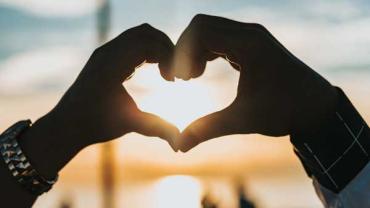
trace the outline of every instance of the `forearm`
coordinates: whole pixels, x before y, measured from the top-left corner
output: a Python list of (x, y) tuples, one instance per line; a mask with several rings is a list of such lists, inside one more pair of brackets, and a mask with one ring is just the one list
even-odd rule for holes
[(78, 127), (74, 128), (67, 127), (69, 124), (65, 121), (51, 113), (49, 113), (35, 122), (30, 129), (29, 129), (23, 134), (19, 140), (21, 146), (24, 152), (30, 159), (35, 168), (44, 176), (47, 178), (53, 178), (85, 145), (79, 144), (82, 139), (79, 136), (77, 131)]
[[(78, 152), (81, 148), (74, 144), (68, 144), (72, 141), (79, 138), (70, 139), (73, 135), (72, 131), (68, 129), (64, 129), (62, 124), (50, 115), (52, 114), (48, 114), (38, 120), (17, 139), (20, 146), (24, 154), (34, 169), (42, 176), (47, 179), (55, 178), (57, 174)], [(30, 207), (37, 198), (37, 195), (31, 194), (19, 184), (11, 174), (4, 161), (0, 161), (0, 187), (1, 198), (2, 204), (7, 205), (3, 207)]]

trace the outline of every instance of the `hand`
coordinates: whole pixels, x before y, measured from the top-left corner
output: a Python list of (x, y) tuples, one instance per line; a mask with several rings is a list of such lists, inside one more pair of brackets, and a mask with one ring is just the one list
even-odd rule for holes
[(150, 63), (159, 63), (159, 68), (163, 77), (168, 80), (173, 80), (168, 71), (168, 66), (174, 46), (170, 39), (163, 33), (147, 24), (144, 24), (126, 31), (113, 40), (98, 48), (93, 54), (76, 81), (64, 96), (56, 107), (51, 113), (70, 128), (78, 126), (77, 131), (81, 134), (80, 137), (87, 144), (91, 144), (108, 141), (130, 132), (136, 132), (148, 136), (157, 136), (166, 140), (171, 144), (174, 136), (179, 133), (177, 128), (171, 124), (152, 114), (143, 112), (138, 109), (134, 101), (122, 85), (122, 83), (132, 75), (136, 68), (145, 62)]
[(285, 48), (261, 25), (237, 22), (225, 18), (203, 15), (196, 15), (190, 24), (181, 35), (176, 45), (173, 69), (175, 76), (186, 80), (200, 76), (205, 70), (206, 62), (221, 57), (229, 61), (232, 67), (240, 72), (237, 96), (231, 105), (220, 111), (210, 114), (191, 123), (182, 133), (177, 143), (178, 148), (183, 151), (187, 151), (202, 142), (217, 137), (234, 134), (258, 133), (271, 136), (282, 136), (295, 132), (300, 133), (312, 131), (320, 125), (318, 122), (333, 105), (336, 101), (336, 90), (330, 83), (294, 56)]
[(130, 77), (137, 67), (144, 62), (153, 63), (158, 63), (161, 74), (167, 81), (175, 78), (170, 75), (168, 66), (172, 55), (174, 46), (170, 39), (163, 33), (147, 24), (143, 25), (127, 30), (111, 41), (102, 46), (95, 51), (74, 83), (53, 110), (34, 124), (21, 139), (27, 155), (35, 162), (38, 170), (45, 175), (53, 176), (81, 149), (88, 145), (111, 140), (130, 132), (136, 132), (148, 136), (155, 136), (166, 140), (173, 148), (173, 140), (179, 133), (179, 129), (155, 115), (140, 111), (121, 83)]

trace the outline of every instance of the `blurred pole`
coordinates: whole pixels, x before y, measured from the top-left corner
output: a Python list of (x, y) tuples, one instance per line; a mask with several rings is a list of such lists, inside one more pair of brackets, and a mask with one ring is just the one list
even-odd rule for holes
[[(102, 187), (102, 208), (115, 208), (115, 195), (114, 191), (115, 187), (114, 188), (115, 182), (115, 154), (114, 147), (111, 141), (102, 145), (101, 152), (101, 165)], [(108, 31), (109, 33), (110, 19), (110, 5), (109, 0), (98, 0), (98, 4), (100, 6), (97, 12), (97, 21), (98, 43), (99, 46), (107, 41)]]

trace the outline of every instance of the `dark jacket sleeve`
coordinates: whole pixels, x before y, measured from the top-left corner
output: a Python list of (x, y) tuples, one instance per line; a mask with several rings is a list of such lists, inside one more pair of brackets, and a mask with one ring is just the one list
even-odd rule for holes
[(366, 123), (349, 100), (341, 89), (337, 88), (339, 96), (338, 102), (335, 108), (327, 117), (324, 121), (317, 121), (323, 124), (318, 131), (309, 135), (305, 135), (291, 134), (291, 141), (294, 146), (294, 150), (296, 154), (300, 159), (307, 173), (311, 177), (315, 177), (320, 184), (325, 187), (336, 193), (340, 192), (369, 162), (370, 156), (370, 130)]

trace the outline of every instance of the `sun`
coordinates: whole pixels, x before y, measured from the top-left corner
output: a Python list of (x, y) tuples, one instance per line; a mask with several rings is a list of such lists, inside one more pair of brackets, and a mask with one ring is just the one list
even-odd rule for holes
[(177, 126), (181, 131), (194, 120), (211, 112), (215, 109), (214, 105), (215, 101), (210, 92), (210, 88), (205, 83), (198, 80), (193, 80), (187, 81), (177, 80), (174, 82), (165, 81), (160, 75), (156, 65), (145, 65), (137, 70), (133, 78), (125, 83), (128, 90), (135, 100), (138, 106), (141, 110), (155, 114)]
[(194, 177), (182, 175), (175, 175), (173, 176), (169, 176), (162, 179), (158, 181), (155, 185), (155, 207), (166, 208), (200, 208), (200, 204), (202, 192), (202, 187), (200, 182), (196, 179)]

